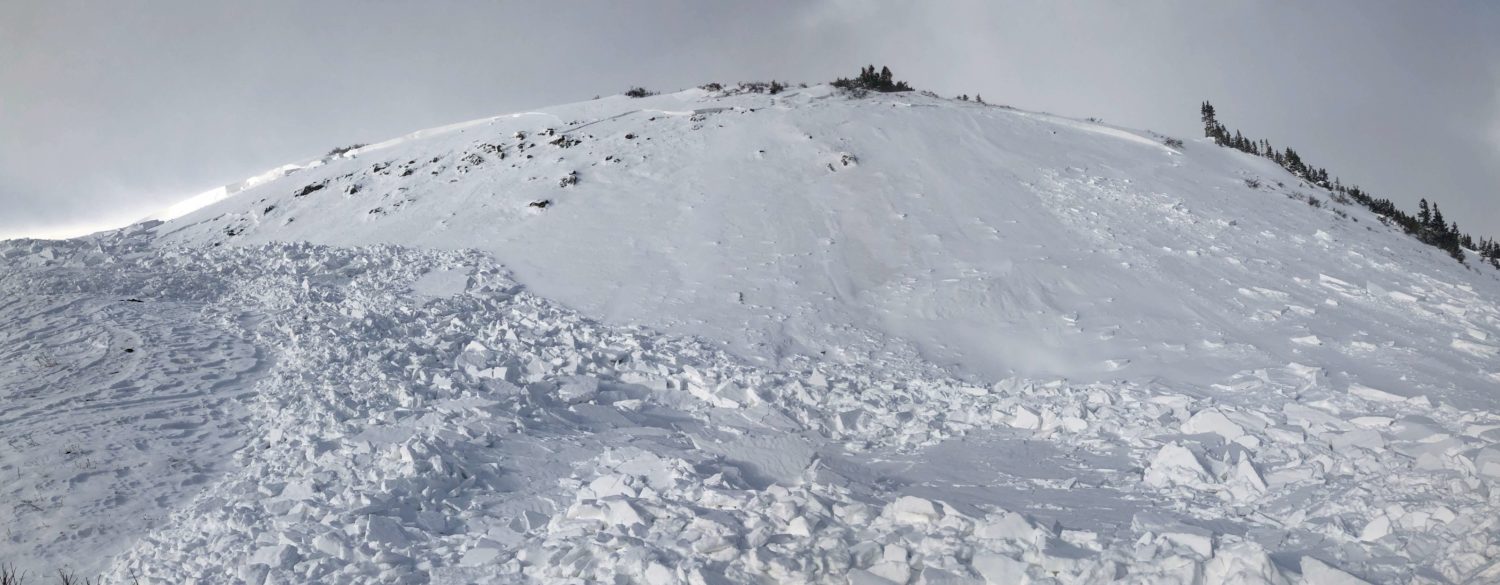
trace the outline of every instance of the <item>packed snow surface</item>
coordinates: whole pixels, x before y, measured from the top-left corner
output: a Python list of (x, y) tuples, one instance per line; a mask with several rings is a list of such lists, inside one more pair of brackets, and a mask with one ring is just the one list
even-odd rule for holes
[(641, 99), (611, 98), (434, 129), (308, 164), (290, 165), (168, 211), (179, 218), (67, 242), (0, 241), (0, 560), (39, 575), (63, 566), (116, 583), (1033, 583), (1483, 583), (1500, 581), (1500, 292), (1494, 271), (1468, 269), (1259, 159), (1201, 142), (1173, 150), (1149, 133), (910, 93), (852, 99), (821, 86), (774, 95), (696, 90)]

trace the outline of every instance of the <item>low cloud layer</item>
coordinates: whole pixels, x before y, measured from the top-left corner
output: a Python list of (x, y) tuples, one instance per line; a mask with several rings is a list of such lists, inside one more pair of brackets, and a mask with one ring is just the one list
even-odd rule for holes
[(1297, 149), (1317, 165), (1410, 208), (1420, 196), (1435, 199), (1470, 232), (1500, 236), (1500, 70), (1500, 4), (1345, 0), (1297, 6), (1255, 3), (965, 2), (854, 1), (727, 3), (672, 1), (633, 3), (279, 1), (246, 3), (188, 1), (94, 2), (20, 0), (0, 5), (0, 237), (58, 234), (130, 221), (198, 192), (292, 161), (312, 158), (339, 144), (373, 141), (429, 126), (617, 92), (635, 83), (661, 89), (754, 78), (818, 81), (852, 73), (865, 63), (887, 64), (917, 86), (946, 94), (981, 93), (990, 101), (1190, 136), (1197, 135), (1197, 103), (1212, 99), (1228, 125)]

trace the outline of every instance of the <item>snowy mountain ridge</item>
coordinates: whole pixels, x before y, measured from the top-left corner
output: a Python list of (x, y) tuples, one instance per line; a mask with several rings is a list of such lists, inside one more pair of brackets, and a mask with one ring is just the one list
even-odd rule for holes
[(68, 242), (0, 242), (5, 439), (16, 448), (0, 455), (0, 494), (29, 504), (0, 512), (11, 532), (0, 553), (36, 570), (65, 565), (124, 581), (480, 583), (496, 582), (1189, 583), (1490, 582), (1500, 578), (1495, 482), (1500, 481), (1500, 295), (1493, 273), (1471, 271), (1266, 161), (1201, 141), (1173, 148), (1151, 133), (912, 93), (848, 95), (817, 86), (774, 94), (698, 90), (634, 99), (620, 96), (443, 127), (267, 174), (165, 213), (173, 219)]

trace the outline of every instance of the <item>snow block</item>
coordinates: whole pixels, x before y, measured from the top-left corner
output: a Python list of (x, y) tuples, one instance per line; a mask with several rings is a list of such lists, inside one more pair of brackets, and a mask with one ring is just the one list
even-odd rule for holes
[(1203, 582), (1224, 585), (1288, 585), (1288, 580), (1276, 567), (1267, 553), (1257, 545), (1247, 542), (1238, 542), (1227, 545), (1205, 564)]
[(1490, 446), (1481, 450), (1475, 455), (1473, 460), (1476, 472), (1480, 475), (1495, 478), (1500, 478), (1500, 446)]
[(1195, 414), (1185, 423), (1181, 427), (1181, 431), (1186, 434), (1217, 434), (1223, 437), (1228, 441), (1232, 441), (1245, 434), (1245, 430), (1222, 413), (1213, 409), (1205, 409)]
[(1174, 485), (1199, 485), (1213, 482), (1213, 478), (1193, 452), (1178, 444), (1168, 444), (1160, 449), (1148, 465), (1144, 475), (1144, 480), (1147, 485), (1158, 487)]
[(568, 376), (561, 379), (557, 392), (558, 399), (569, 404), (577, 404), (592, 401), (599, 393), (599, 380), (591, 376)]
[(1023, 585), (1030, 582), (1027, 572), (1028, 564), (997, 553), (980, 552), (975, 554), (971, 562), (974, 571), (984, 578), (985, 582), (990, 585)]
[(1406, 403), (1407, 397), (1397, 395), (1392, 393), (1355, 383), (1351, 383), (1348, 389), (1348, 394), (1357, 397), (1373, 402), (1393, 404)]
[(910, 496), (902, 496), (885, 507), (884, 515), (899, 523), (910, 524), (920, 524), (935, 523), (944, 516), (938, 504), (922, 498)]
[(1303, 556), (1300, 565), (1304, 583), (1308, 585), (1371, 585), (1370, 583), (1346, 573), (1312, 557)]
[(390, 547), (402, 547), (407, 545), (409, 541), (404, 530), (401, 525), (391, 518), (380, 516), (368, 516), (365, 523), (365, 539), (370, 542), (375, 542)]

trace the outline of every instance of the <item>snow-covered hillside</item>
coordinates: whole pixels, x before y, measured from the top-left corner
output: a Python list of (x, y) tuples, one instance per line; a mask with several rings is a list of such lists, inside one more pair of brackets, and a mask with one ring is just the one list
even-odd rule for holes
[(65, 565), (129, 582), (475, 582), (1192, 583), (1493, 582), (1500, 574), (1500, 291), (1494, 270), (1471, 270), (1258, 158), (1197, 141), (1175, 150), (1149, 133), (907, 92), (851, 98), (818, 86), (776, 94), (694, 91), (637, 99), (615, 97), (429, 130), (311, 164), (291, 165), (165, 214), (176, 219), (69, 242), (0, 243), (0, 400), (0, 497), (25, 504), (0, 509), (0, 559), (37, 571)]

